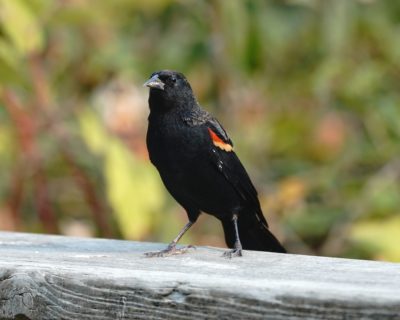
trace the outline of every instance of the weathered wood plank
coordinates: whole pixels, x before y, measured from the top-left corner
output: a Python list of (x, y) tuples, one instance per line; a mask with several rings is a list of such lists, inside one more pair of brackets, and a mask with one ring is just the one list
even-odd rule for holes
[(329, 319), (400, 319), (400, 264), (332, 258), (252, 252), (245, 252), (243, 257), (230, 260), (221, 257), (223, 249), (201, 247), (186, 255), (163, 258), (144, 258), (143, 252), (163, 248), (163, 244), (154, 244), (112, 240), (75, 238), (0, 232), (0, 319), (209, 319), (284, 319), (288, 318)]

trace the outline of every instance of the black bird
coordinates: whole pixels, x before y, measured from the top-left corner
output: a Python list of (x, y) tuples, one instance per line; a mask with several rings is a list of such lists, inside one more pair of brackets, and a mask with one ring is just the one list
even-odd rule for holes
[(262, 212), (256, 191), (245, 169), (234, 151), (233, 144), (221, 124), (199, 105), (188, 82), (183, 74), (174, 71), (164, 70), (153, 73), (148, 81), (144, 85), (150, 88), (149, 101), (150, 114), (147, 135), (147, 147), (151, 161), (158, 170), (162, 180), (169, 192), (182, 207), (186, 210), (189, 221), (165, 250), (147, 253), (147, 256), (164, 256), (172, 254), (183, 253), (188, 247), (177, 249), (176, 244), (188, 229), (195, 223), (201, 212), (205, 212), (214, 216), (222, 222), (227, 246), (234, 249), (223, 254), (229, 257), (242, 255), (242, 249), (278, 252), (287, 252), (270, 231)]

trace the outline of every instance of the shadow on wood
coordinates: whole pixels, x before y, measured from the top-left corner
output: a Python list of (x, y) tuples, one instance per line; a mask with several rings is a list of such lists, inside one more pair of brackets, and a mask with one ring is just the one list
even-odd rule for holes
[(143, 252), (161, 249), (164, 244), (157, 244), (98, 239), (85, 239), (55, 236), (0, 232), (0, 319), (226, 319), (285, 319), (289, 317), (313, 319), (395, 319), (400, 317), (400, 265), (392, 263), (245, 251), (243, 257), (230, 260), (222, 257), (223, 249), (201, 247), (185, 255), (162, 258), (145, 258)]

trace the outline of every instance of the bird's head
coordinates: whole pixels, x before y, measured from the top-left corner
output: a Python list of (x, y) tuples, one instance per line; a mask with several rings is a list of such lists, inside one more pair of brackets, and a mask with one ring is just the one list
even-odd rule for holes
[(143, 85), (150, 88), (149, 103), (151, 110), (155, 109), (166, 111), (173, 108), (188, 108), (195, 100), (191, 87), (184, 75), (178, 72), (169, 70), (161, 70), (153, 73), (150, 77)]

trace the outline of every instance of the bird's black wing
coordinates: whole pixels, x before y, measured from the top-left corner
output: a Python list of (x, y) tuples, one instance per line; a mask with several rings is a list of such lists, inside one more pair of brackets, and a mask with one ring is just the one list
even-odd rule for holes
[(246, 205), (253, 209), (258, 220), (268, 227), (268, 225), (262, 213), (256, 190), (251, 181), (245, 169), (233, 149), (233, 143), (220, 123), (214, 118), (210, 117), (203, 125), (203, 126), (210, 138), (210, 147), (211, 159), (223, 176), (231, 183)]

